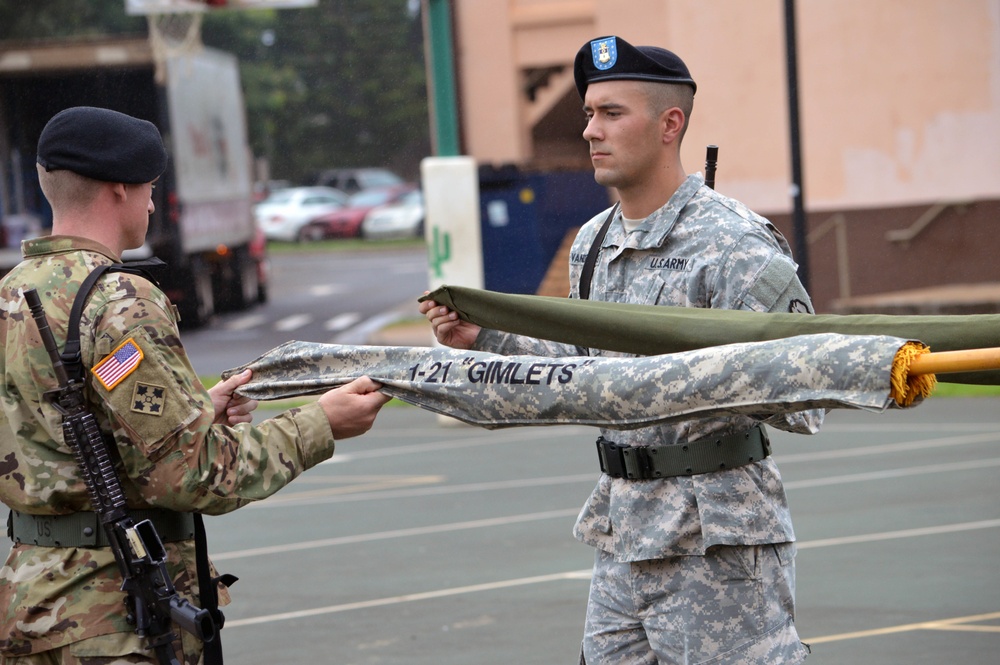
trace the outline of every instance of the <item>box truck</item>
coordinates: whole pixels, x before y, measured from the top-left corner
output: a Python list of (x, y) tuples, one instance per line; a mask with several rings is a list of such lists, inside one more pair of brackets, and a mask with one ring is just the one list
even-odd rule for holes
[(252, 212), (252, 157), (248, 146), (245, 111), (236, 57), (207, 47), (156, 59), (146, 38), (109, 38), (103, 39), (0, 44), (0, 227), (4, 232), (4, 247), (0, 252), (0, 274), (20, 260), (19, 240), (46, 232), (51, 223), (51, 212), (38, 187), (35, 165), (36, 142), (46, 122), (61, 109), (83, 105), (113, 109), (154, 122), (161, 131), (169, 157), (167, 169), (154, 190), (155, 213), (150, 220), (146, 246), (131, 256), (156, 255), (171, 267), (161, 286), (181, 312), (182, 325), (193, 328), (206, 324), (217, 310), (240, 310), (267, 299), (266, 245), (254, 222)]

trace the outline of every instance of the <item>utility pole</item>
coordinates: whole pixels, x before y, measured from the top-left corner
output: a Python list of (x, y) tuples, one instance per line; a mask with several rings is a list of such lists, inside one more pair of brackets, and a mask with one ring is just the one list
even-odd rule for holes
[(800, 132), (799, 103), (795, 14), (795, 0), (785, 0), (784, 4), (789, 120), (791, 159), (791, 192), (793, 200), (793, 213), (794, 257), (799, 266), (799, 278), (805, 289), (809, 291), (809, 264), (806, 225)]
[(424, 4), (425, 36), (431, 122), (432, 145), (435, 156), (456, 156), (460, 154), (458, 120), (452, 31), (451, 0), (423, 0)]

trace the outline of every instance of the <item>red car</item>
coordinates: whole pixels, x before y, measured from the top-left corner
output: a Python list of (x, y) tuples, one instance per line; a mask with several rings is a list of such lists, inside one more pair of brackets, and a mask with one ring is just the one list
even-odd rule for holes
[(391, 186), (371, 188), (357, 192), (350, 197), (344, 207), (314, 219), (301, 230), (301, 237), (308, 240), (319, 240), (327, 238), (352, 238), (361, 236), (361, 225), (368, 212), (376, 207), (395, 202), (416, 188), (412, 185)]

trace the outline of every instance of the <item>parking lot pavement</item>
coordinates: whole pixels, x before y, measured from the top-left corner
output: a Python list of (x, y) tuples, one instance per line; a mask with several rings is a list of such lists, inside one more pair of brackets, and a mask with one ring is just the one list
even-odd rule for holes
[[(383, 410), (371, 433), (339, 443), (337, 454), (270, 499), (231, 514), (207, 519), (211, 552), (219, 570), (239, 576), (222, 635), (227, 660), (243, 665), (337, 663), (341, 665), (476, 665), (577, 663), (593, 551), (571, 538), (572, 523), (598, 477), (593, 441), (597, 430), (576, 426), (483, 431), (395, 402)], [(834, 411), (818, 436), (796, 436), (771, 430), (775, 454), (783, 475), (797, 533), (797, 623), (802, 640), (812, 645), (811, 665), (993, 663), (1000, 648), (1000, 580), (995, 564), (1000, 548), (1000, 398), (949, 399), (933, 397), (916, 409), (879, 414)], [(265, 403), (257, 414), (258, 421), (273, 413)]]
[[(593, 552), (570, 536), (574, 518), (597, 478), (592, 429), (580, 427), (518, 428), (496, 431), (444, 424), (437, 416), (407, 406), (389, 406), (368, 435), (341, 443), (333, 460), (310, 471), (269, 501), (209, 521), (211, 549), (219, 569), (239, 576), (223, 637), (227, 658), (239, 663), (442, 664), (576, 663)], [(799, 542), (797, 610), (800, 635), (813, 649), (809, 663), (993, 663), (1000, 646), (1000, 580), (994, 565), (1000, 546), (1000, 399), (932, 399), (915, 410), (878, 414), (842, 411), (832, 413), (822, 434), (810, 437), (774, 433), (772, 439), (786, 484)]]

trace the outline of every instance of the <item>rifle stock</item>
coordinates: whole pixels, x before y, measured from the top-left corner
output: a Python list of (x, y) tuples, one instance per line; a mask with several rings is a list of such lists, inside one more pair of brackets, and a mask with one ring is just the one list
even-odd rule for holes
[(171, 627), (171, 620), (206, 643), (215, 638), (216, 626), (208, 610), (200, 609), (178, 595), (170, 579), (166, 565), (166, 551), (153, 523), (147, 519), (136, 523), (128, 512), (125, 495), (107, 444), (92, 413), (88, 411), (84, 394), (84, 381), (68, 375), (36, 290), (27, 289), (24, 295), (44, 346), (50, 357), (59, 387), (45, 395), (63, 416), (62, 426), (65, 442), (72, 450), (83, 477), (94, 510), (99, 517), (123, 578), (122, 590), (128, 594), (130, 613), (129, 621), (135, 625), (136, 633), (146, 639), (164, 665), (179, 665), (173, 653), (172, 642), (177, 638)]

